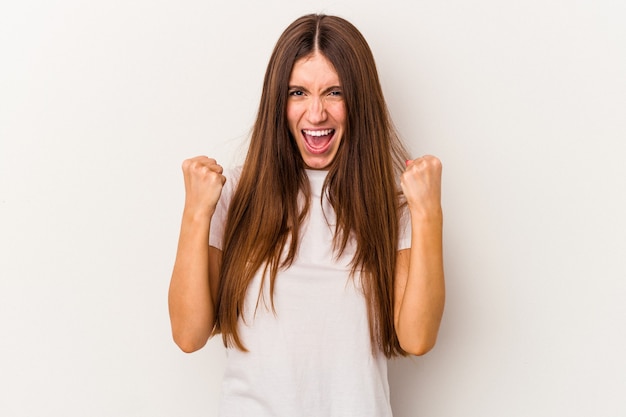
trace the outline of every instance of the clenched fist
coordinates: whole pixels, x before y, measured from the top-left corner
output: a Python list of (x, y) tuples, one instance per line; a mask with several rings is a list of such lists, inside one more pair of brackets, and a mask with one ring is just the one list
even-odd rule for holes
[(429, 217), (434, 216), (441, 216), (441, 183), (442, 165), (439, 159), (433, 156), (427, 155), (408, 162), (405, 172), (401, 175), (401, 186), (412, 215), (416, 214)]
[(220, 197), (222, 189), (226, 179), (222, 174), (223, 168), (213, 159), (203, 156), (200, 156), (183, 161), (182, 167), (184, 178), (186, 196), (185, 197), (185, 213), (193, 217), (210, 218), (213, 214)]

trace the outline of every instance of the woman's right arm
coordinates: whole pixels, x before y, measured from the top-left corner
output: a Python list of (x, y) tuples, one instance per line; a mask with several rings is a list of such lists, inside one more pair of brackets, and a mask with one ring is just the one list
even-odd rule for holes
[(211, 220), (226, 180), (222, 173), (222, 167), (215, 160), (202, 156), (183, 161), (183, 170), (185, 185), (185, 202), (176, 257), (170, 284), (168, 299), (170, 319), (174, 341), (184, 352), (193, 352), (203, 347), (212, 333), (215, 322), (215, 300), (217, 293), (221, 251), (208, 245)]

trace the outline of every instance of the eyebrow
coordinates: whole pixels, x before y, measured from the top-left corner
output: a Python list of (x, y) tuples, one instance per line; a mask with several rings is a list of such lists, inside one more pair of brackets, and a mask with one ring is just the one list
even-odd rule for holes
[[(290, 85), (289, 87), (288, 85), (288, 90), (302, 90), (306, 92), (309, 92), (309, 90), (302, 86), (294, 85)], [(325, 93), (335, 90), (342, 90), (342, 87), (338, 85), (334, 85), (336, 86), (331, 86), (327, 88), (322, 92)]]

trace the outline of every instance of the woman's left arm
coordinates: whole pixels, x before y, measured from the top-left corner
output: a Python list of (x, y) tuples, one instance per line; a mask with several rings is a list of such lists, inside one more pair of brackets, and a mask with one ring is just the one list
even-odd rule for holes
[(422, 355), (428, 352), (435, 345), (443, 312), (445, 299), (445, 290), (443, 266), (442, 233), (443, 218), (441, 206), (441, 162), (435, 156), (426, 156), (407, 162), (407, 167), (401, 178), (401, 186), (407, 202), (411, 218), (411, 248), (398, 251), (396, 271), (394, 316), (395, 328), (402, 349), (411, 354)]

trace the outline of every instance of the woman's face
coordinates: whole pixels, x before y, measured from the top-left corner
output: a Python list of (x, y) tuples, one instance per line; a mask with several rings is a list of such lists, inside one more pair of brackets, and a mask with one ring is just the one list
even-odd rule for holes
[(312, 169), (327, 169), (333, 161), (340, 145), (346, 122), (346, 113), (344, 100), (339, 78), (331, 63), (320, 53), (316, 52), (295, 62), (289, 81), (289, 95), (287, 103), (287, 118), (289, 129), (297, 145), (306, 166)]

